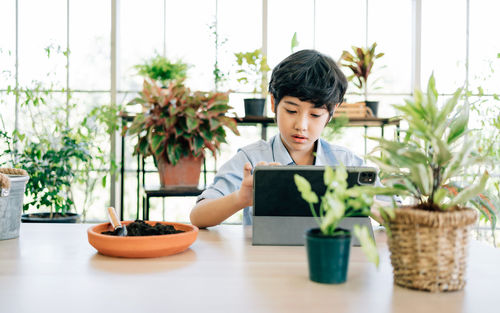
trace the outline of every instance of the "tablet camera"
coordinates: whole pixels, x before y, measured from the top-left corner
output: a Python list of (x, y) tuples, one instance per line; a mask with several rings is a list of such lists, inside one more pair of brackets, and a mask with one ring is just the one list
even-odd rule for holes
[(361, 184), (372, 185), (375, 181), (376, 177), (376, 173), (374, 172), (360, 172), (358, 178), (358, 182)]

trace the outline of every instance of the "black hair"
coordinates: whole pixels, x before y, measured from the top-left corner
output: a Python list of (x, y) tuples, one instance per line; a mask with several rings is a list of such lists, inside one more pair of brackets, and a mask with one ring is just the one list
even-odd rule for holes
[(301, 50), (289, 56), (282, 61), (273, 69), (269, 85), (269, 91), (275, 99), (276, 108), (283, 97), (288, 96), (296, 97), (302, 101), (308, 101), (313, 103), (316, 108), (326, 106), (331, 116), (335, 108), (335, 105), (342, 102), (347, 88), (347, 79), (334, 60), (330, 57), (313, 50)]

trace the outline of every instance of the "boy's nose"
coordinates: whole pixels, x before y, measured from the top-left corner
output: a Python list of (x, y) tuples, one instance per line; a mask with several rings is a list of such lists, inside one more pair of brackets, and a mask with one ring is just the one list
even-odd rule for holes
[(308, 122), (307, 117), (306, 115), (298, 115), (295, 121), (295, 128), (298, 130), (307, 130), (307, 126)]

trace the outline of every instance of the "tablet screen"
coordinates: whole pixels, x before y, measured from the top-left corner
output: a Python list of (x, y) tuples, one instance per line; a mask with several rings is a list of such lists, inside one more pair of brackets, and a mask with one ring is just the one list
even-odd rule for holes
[[(313, 191), (315, 191), (319, 198), (324, 195), (326, 188), (323, 180), (324, 166), (257, 166), (254, 171), (254, 216), (312, 216), (308, 203), (303, 199), (298, 191), (294, 181), (294, 174), (298, 174), (307, 179), (310, 183)], [(376, 169), (371, 167), (347, 167), (348, 176), (347, 180), (349, 188), (356, 185), (373, 185), (375, 181), (377, 173)], [(319, 208), (319, 203), (315, 207), (317, 213)]]

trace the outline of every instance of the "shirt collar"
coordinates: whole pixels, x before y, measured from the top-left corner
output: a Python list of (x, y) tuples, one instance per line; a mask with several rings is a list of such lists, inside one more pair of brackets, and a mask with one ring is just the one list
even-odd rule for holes
[(322, 146), (322, 142), (320, 138), (318, 138), (316, 148), (317, 146), (316, 150), (315, 165), (321, 166), (322, 165), (327, 165), (328, 163), (326, 159), (325, 158), (325, 154)]
[[(272, 147), (274, 159), (275, 162), (278, 162), (283, 165), (295, 165), (295, 163), (291, 157), (288, 151), (282, 142), (280, 134), (278, 134), (272, 138)], [(325, 156), (325, 152), (322, 146), (321, 139), (318, 139), (317, 142), (315, 162), (314, 165), (326, 165), (329, 163)]]
[(273, 157), (274, 161), (279, 163), (283, 165), (295, 165), (295, 163), (289, 154), (288, 150), (286, 148), (282, 142), (281, 138), (279, 133), (273, 137), (272, 140), (272, 147)]

